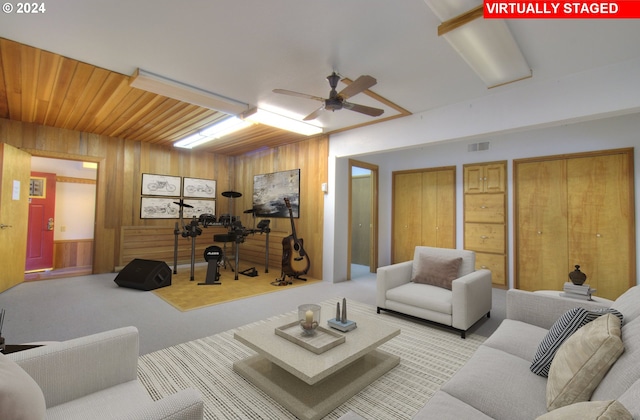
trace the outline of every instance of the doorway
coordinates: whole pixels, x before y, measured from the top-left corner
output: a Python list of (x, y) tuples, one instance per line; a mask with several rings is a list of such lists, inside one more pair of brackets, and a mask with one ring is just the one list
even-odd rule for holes
[(53, 238), (53, 263), (51, 269), (25, 273), (25, 280), (36, 280), (76, 276), (89, 274), (93, 273), (93, 258), (95, 223), (97, 176), (97, 163), (38, 156), (31, 156), (31, 166), (33, 171), (44, 172), (55, 174), (56, 184), (56, 200), (52, 224)]
[(377, 255), (378, 246), (377, 242), (378, 238), (378, 209), (377, 205), (378, 189), (378, 166), (349, 159), (349, 226), (348, 263), (347, 279), (357, 278), (376, 272), (378, 261)]

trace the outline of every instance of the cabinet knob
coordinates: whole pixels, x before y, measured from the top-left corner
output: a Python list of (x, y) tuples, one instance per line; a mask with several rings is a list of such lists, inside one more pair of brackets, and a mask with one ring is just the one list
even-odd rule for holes
[(542, 231), (537, 231), (538, 236), (539, 235), (542, 235)]
[(479, 207), (482, 209), (486, 209), (488, 207), (483, 205)]
[(602, 237), (603, 236), (599, 233), (597, 233), (596, 236), (598, 238)]
[(480, 267), (483, 269), (487, 269), (487, 266), (483, 265)]
[(484, 235), (481, 235), (481, 239), (488, 239), (488, 236)]

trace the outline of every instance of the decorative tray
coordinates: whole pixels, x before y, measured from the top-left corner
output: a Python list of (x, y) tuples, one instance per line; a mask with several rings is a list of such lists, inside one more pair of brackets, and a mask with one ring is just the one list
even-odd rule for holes
[(317, 327), (315, 335), (309, 336), (303, 335), (298, 321), (281, 326), (275, 329), (276, 334), (316, 354), (320, 354), (345, 342), (346, 339), (344, 335), (325, 328), (321, 326)]

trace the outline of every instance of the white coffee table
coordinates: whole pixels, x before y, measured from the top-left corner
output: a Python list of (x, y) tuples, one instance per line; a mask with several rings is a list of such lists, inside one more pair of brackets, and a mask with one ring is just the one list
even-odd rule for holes
[[(234, 338), (256, 351), (258, 354), (234, 363), (234, 370), (259, 388), (300, 419), (313, 420), (321, 418), (400, 363), (399, 357), (376, 348), (399, 334), (401, 329), (387, 324), (372, 316), (348, 317), (359, 325), (355, 330), (345, 333), (345, 342), (320, 354), (316, 354), (286, 339), (275, 334), (275, 329), (296, 320), (296, 315), (252, 327), (242, 328), (235, 333)], [(336, 308), (329, 306), (322, 306), (321, 325), (327, 328), (326, 320), (333, 317)]]

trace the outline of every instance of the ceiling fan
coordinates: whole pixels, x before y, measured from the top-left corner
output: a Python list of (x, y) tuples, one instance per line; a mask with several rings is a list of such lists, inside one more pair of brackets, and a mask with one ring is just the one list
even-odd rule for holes
[(335, 71), (331, 75), (327, 76), (331, 89), (329, 99), (283, 89), (274, 89), (273, 92), (286, 95), (305, 98), (325, 102), (322, 106), (310, 114), (303, 119), (305, 121), (316, 119), (323, 110), (337, 111), (335, 110), (345, 109), (371, 116), (378, 116), (382, 115), (384, 111), (380, 109), (348, 102), (347, 99), (373, 86), (377, 83), (376, 79), (368, 75), (362, 75), (338, 93), (336, 89), (340, 77)]

